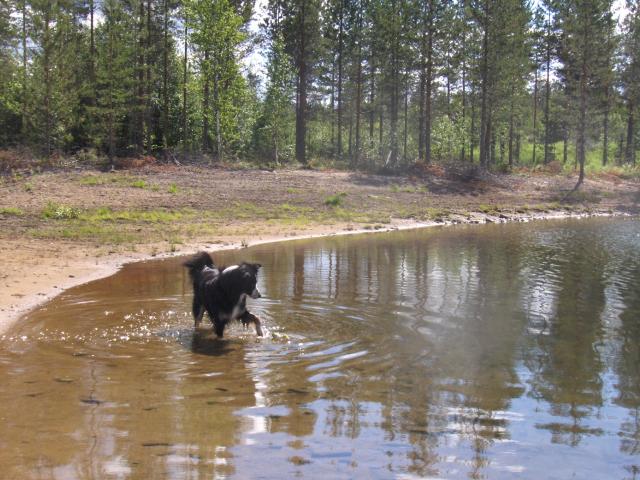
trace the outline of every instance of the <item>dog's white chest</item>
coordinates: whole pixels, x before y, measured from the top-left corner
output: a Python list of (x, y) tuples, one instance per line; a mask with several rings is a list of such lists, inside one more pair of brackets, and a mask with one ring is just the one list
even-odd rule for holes
[(234, 307), (231, 313), (230, 320), (234, 320), (240, 317), (246, 310), (246, 299), (247, 295), (243, 293), (243, 294), (240, 295), (238, 302)]

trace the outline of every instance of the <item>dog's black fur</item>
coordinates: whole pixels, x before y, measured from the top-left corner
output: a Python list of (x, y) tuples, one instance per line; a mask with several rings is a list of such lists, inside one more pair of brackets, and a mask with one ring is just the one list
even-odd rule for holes
[(260, 292), (256, 289), (258, 271), (261, 264), (244, 263), (225, 268), (216, 266), (210, 255), (205, 252), (199, 252), (183, 264), (188, 270), (193, 283), (194, 296), (192, 308), (196, 329), (200, 324), (206, 309), (213, 324), (214, 330), (218, 337), (222, 337), (226, 326), (231, 320), (240, 319), (245, 326), (252, 322), (255, 326), (257, 335), (262, 336), (262, 332), (260, 320), (246, 309), (246, 297), (260, 298)]

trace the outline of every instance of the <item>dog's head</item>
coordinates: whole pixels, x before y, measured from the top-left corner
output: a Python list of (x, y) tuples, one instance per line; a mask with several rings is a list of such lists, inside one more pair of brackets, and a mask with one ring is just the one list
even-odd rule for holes
[(222, 273), (222, 276), (224, 283), (233, 283), (234, 289), (255, 299), (260, 298), (261, 294), (257, 287), (257, 274), (262, 265), (255, 263), (244, 263), (225, 268)]

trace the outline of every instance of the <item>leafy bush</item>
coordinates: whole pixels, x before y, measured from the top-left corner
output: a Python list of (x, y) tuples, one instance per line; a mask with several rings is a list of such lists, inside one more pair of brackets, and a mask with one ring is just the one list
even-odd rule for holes
[(0, 207), (0, 215), (13, 216), (22, 216), (24, 213), (21, 209), (14, 207)]
[(77, 219), (80, 215), (80, 210), (76, 208), (70, 206), (58, 204), (51, 202), (49, 202), (42, 212), (43, 217), (49, 219), (61, 220), (64, 219)]
[(326, 198), (324, 202), (325, 205), (335, 207), (341, 206), (344, 198), (348, 195), (344, 192), (340, 192), (340, 193), (332, 195)]

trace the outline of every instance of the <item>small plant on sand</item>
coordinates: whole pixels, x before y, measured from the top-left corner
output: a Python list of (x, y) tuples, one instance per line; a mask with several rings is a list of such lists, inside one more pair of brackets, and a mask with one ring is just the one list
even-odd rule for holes
[(328, 206), (337, 207), (338, 207), (342, 205), (344, 198), (348, 195), (344, 192), (340, 192), (340, 193), (332, 195), (331, 195), (325, 199), (324, 204)]
[(178, 192), (178, 188), (176, 184), (171, 184), (168, 188), (168, 193), (173, 194), (177, 194)]
[(24, 213), (21, 209), (14, 207), (0, 207), (0, 215), (13, 216), (20, 216), (24, 215)]
[(478, 208), (483, 213), (489, 215), (494, 215), (500, 212), (499, 208), (495, 205), (492, 205), (480, 204)]
[(141, 179), (140, 180), (136, 180), (131, 183), (131, 187), (144, 189), (148, 188), (148, 186), (147, 182)]
[(76, 208), (70, 206), (49, 202), (42, 212), (43, 217), (49, 219), (54, 219), (58, 220), (63, 219), (77, 219), (80, 215), (80, 210)]
[(26, 182), (23, 187), (26, 192), (30, 193), (33, 191), (34, 187), (32, 183), (30, 182)]
[(80, 184), (84, 185), (91, 186), (101, 185), (105, 183), (105, 180), (101, 177), (100, 177), (93, 175), (88, 175), (80, 178)]

